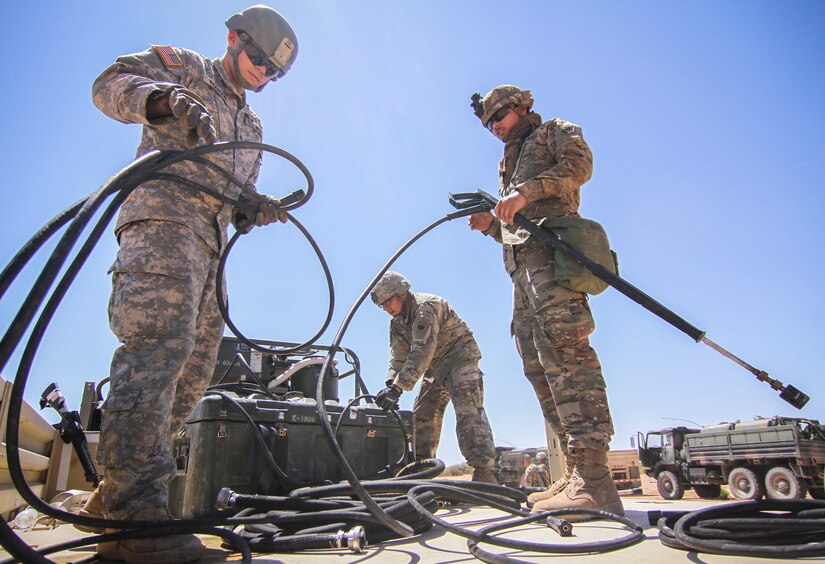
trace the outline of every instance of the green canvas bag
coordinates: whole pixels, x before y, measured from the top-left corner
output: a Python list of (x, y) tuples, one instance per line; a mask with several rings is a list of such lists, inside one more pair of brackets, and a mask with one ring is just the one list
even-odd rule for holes
[[(557, 234), (561, 240), (574, 248), (591, 260), (618, 275), (618, 264), (617, 255), (611, 250), (607, 235), (602, 226), (598, 222), (580, 217), (574, 216), (547, 218), (541, 223), (541, 227), (551, 230)], [(561, 252), (557, 251), (555, 255), (555, 276), (556, 282), (565, 287), (575, 291), (585, 292), (592, 295), (596, 295), (604, 291), (609, 285), (594, 274), (587, 268)]]

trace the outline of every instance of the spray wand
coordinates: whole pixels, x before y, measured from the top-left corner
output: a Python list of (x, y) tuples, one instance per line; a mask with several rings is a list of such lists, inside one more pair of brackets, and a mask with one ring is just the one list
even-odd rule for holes
[[(706, 333), (693, 325), (605, 267), (591, 260), (581, 252), (565, 242), (553, 231), (535, 224), (521, 213), (515, 213), (514, 223), (540, 239), (546, 246), (567, 256), (586, 268), (596, 276), (626, 296), (695, 340), (705, 344), (755, 375), (758, 380), (768, 383), (773, 389), (779, 391), (781, 398), (797, 409), (802, 409), (810, 399), (808, 395), (791, 385), (785, 385), (780, 381), (769, 377), (768, 373), (749, 364), (706, 337)], [(449, 194), (449, 203), (458, 210), (479, 212), (492, 210), (498, 202), (497, 198), (481, 189), (471, 193)]]

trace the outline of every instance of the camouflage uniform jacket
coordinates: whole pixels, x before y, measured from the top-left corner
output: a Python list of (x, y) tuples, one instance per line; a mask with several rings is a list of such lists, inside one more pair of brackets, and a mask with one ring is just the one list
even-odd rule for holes
[[(177, 120), (171, 116), (149, 121), (146, 116), (146, 106), (150, 96), (158, 96), (176, 86), (183, 86), (199, 96), (211, 113), (219, 141), (262, 141), (262, 126), (258, 117), (246, 103), (245, 94), (240, 94), (234, 89), (220, 60), (206, 58), (193, 51), (175, 48), (175, 52), (181, 58), (182, 66), (167, 66), (154, 49), (121, 57), (98, 77), (93, 86), (93, 102), (105, 115), (124, 123), (144, 124), (138, 156), (156, 149), (185, 150), (184, 132)], [(152, 181), (144, 184), (133, 191), (122, 206), (115, 230), (117, 234), (129, 223), (145, 220), (161, 220), (179, 223), (191, 228), (217, 253), (226, 241), (227, 224), (231, 221), (233, 206), (201, 192), (193, 193), (178, 183), (167, 181)], [(205, 157), (220, 166), (235, 177), (239, 183), (254, 187), (261, 162), (261, 152), (256, 150), (242, 149), (211, 153)], [(238, 198), (240, 189), (219, 172), (191, 162), (176, 163), (161, 172), (175, 174), (199, 183), (232, 198)]]
[(440, 297), (426, 293), (410, 292), (411, 303), (408, 315), (400, 314), (393, 318), (390, 325), (390, 340), (391, 356), (388, 380), (408, 392), (422, 376), (432, 379), (451, 369), (472, 363), (477, 363), (482, 356), (471, 331), (446, 300)]
[[(499, 165), (500, 182), (499, 193), (502, 198), (518, 191), (527, 199), (527, 205), (519, 212), (540, 225), (545, 218), (577, 215), (580, 202), (580, 187), (592, 176), (593, 156), (583, 137), (581, 127), (561, 119), (552, 119), (540, 125), (525, 139), (509, 185), (503, 185), (505, 170), (504, 158)], [(504, 225), (495, 217), (493, 224), (485, 233), (504, 243), (505, 265), (509, 274), (515, 270), (512, 247), (526, 242), (530, 236), (525, 230), (514, 225)]]
[(543, 464), (533, 463), (525, 470), (525, 475), (524, 482), (527, 487), (540, 488), (545, 488), (549, 487), (551, 482), (548, 468)]

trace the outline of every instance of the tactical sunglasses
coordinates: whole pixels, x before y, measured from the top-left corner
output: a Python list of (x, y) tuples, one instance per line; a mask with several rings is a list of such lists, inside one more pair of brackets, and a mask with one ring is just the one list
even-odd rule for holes
[(271, 62), (265, 52), (249, 37), (244, 44), (243, 48), (251, 63), (255, 66), (264, 67), (266, 76), (273, 80), (277, 79), (283, 76), (285, 72)]
[(508, 107), (504, 107), (497, 111), (486, 124), (488, 130), (492, 131), (494, 124), (501, 121), (508, 115), (512, 108)]

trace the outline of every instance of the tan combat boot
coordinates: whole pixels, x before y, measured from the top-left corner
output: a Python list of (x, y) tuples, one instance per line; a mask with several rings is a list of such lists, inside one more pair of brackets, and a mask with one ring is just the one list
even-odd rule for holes
[(491, 469), (492, 468), (486, 467), (484, 468), (474, 468), (471, 480), (475, 482), (479, 482), (488, 483), (492, 484), (499, 485), (499, 483)]
[[(590, 448), (577, 449), (577, 460), (571, 477), (567, 486), (563, 491), (552, 498), (535, 503), (532, 509), (534, 513), (545, 511), (564, 509), (596, 509), (619, 515), (624, 515), (622, 503), (610, 473), (607, 463), (607, 452)], [(590, 520), (597, 517), (573, 514), (556, 516), (573, 522)]]
[[(97, 551), (99, 556), (107, 560), (123, 561), (130, 564), (181, 564), (200, 560), (204, 547), (198, 537), (193, 534), (182, 534), (162, 536), (128, 539), (97, 544)], [(129, 520), (142, 521), (148, 521), (173, 520), (167, 508), (154, 507), (142, 510), (130, 516)], [(117, 532), (117, 529), (106, 529), (107, 533)]]
[[(102, 492), (103, 482), (100, 482), (85, 503), (83, 507), (77, 514), (81, 516), (97, 519), (103, 519), (102, 510)], [(84, 532), (99, 534), (104, 533), (104, 528), (95, 526), (75, 524), (73, 526), (77, 529)]]
[(552, 498), (563, 491), (566, 487), (572, 475), (575, 464), (576, 456), (574, 452), (570, 452), (565, 455), (565, 471), (562, 477), (554, 482), (548, 489), (540, 492), (536, 492), (529, 494), (527, 502), (527, 507), (533, 507), (537, 502)]

